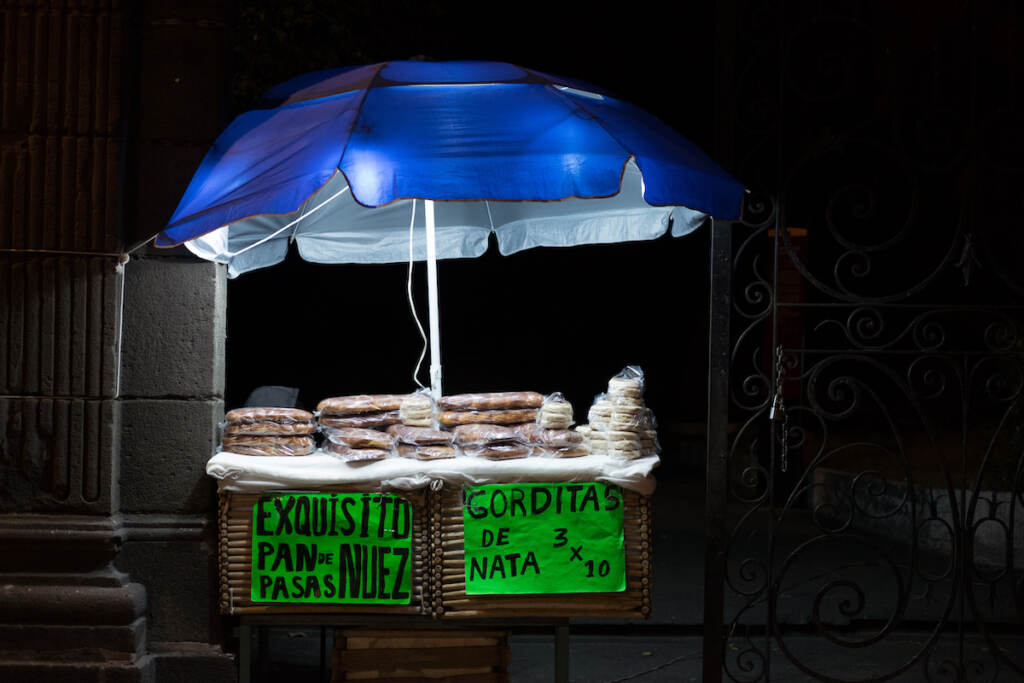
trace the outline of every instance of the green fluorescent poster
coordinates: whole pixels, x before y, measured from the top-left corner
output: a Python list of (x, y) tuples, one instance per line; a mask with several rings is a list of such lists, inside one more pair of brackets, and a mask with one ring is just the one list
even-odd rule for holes
[(601, 483), (539, 483), (467, 487), (464, 491), (465, 502), (463, 511), (466, 591), (468, 595), (616, 592), (625, 590), (625, 567), (623, 529), (623, 502), (621, 489)]
[(306, 603), (406, 604), (410, 603), (412, 562), (411, 543), (412, 511), (409, 502), (391, 494), (283, 492), (262, 494), (253, 508), (251, 595), (252, 602)]

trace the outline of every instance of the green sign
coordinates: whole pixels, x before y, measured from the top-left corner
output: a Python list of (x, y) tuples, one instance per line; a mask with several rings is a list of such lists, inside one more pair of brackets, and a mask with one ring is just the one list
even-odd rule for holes
[(623, 529), (623, 500), (620, 488), (600, 483), (540, 483), (536, 484), (488, 485), (466, 488), (464, 510), (465, 581), (467, 594), (525, 594), (625, 591), (625, 567)]
[(251, 598), (253, 602), (395, 604), (409, 604), (412, 566), (411, 539), (412, 513), (409, 502), (391, 494), (367, 493), (321, 493), (287, 492), (263, 494), (253, 508)]

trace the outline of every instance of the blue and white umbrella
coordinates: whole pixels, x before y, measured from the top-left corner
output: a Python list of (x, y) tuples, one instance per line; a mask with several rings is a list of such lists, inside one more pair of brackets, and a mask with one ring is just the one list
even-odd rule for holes
[[(481, 256), (494, 232), (502, 255), (538, 246), (564, 246), (655, 239), (670, 229), (674, 237), (692, 232), (710, 215), (727, 220), (738, 219), (744, 188), (692, 143), (646, 112), (588, 84), (505, 63), (400, 61), (316, 72), (298, 77), (267, 91), (258, 109), (240, 115), (218, 138), (202, 162), (166, 228), (157, 236), (157, 246), (184, 245), (198, 256), (228, 265), (229, 277), (280, 262), (293, 241), (304, 259), (319, 263), (381, 263), (427, 260), (428, 268), (432, 391), (439, 396), (441, 377), (436, 259)], [(418, 225), (425, 229), (425, 239), (414, 241), (411, 235)]]

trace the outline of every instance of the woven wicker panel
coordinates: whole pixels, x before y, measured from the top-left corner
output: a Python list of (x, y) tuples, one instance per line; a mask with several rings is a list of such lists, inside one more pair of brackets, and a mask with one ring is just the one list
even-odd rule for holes
[(430, 494), (431, 536), (428, 549), (431, 558), (433, 606), (434, 617), (451, 618), (561, 617), (646, 618), (650, 615), (651, 531), (650, 497), (624, 490), (624, 534), (626, 565), (626, 591), (614, 593), (575, 593), (538, 595), (470, 596), (465, 593), (462, 498), (460, 489), (448, 488)]
[(386, 630), (353, 629), (336, 631), (332, 661), (332, 682), (353, 681), (457, 681), (461, 683), (507, 683), (509, 679), (508, 667), (509, 659), (508, 633), (503, 631), (453, 630)]
[[(392, 614), (396, 615), (428, 613), (431, 602), (429, 594), (429, 581), (430, 571), (427, 562), (428, 519), (425, 494), (421, 492), (404, 492), (398, 493), (412, 504), (412, 543), (413, 569), (411, 577), (411, 603), (406, 605), (340, 604), (321, 603), (313, 604), (257, 603), (251, 602), (252, 522), (252, 508), (260, 495), (222, 492), (219, 497), (218, 529), (219, 533), (220, 611), (225, 614), (300, 614), (304, 613), (325, 614), (341, 613), (358, 614)], [(321, 487), (316, 492), (355, 492), (341, 487)]]

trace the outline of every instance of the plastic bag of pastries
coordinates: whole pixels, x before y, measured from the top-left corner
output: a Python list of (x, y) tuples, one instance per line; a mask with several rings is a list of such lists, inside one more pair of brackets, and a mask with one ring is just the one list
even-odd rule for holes
[(567, 429), (573, 425), (573, 409), (571, 403), (567, 401), (561, 392), (555, 392), (545, 397), (538, 410), (537, 425), (547, 429)]
[(512, 425), (535, 422), (537, 418), (537, 409), (522, 408), (524, 409), (490, 410), (442, 410), (439, 414), (439, 422), (442, 426), (455, 427), (459, 425), (478, 424)]
[(236, 435), (238, 436), (225, 436), (222, 440), (222, 450), (231, 453), (246, 455), (269, 456), (302, 456), (311, 454), (315, 446), (313, 436)]
[(308, 411), (292, 408), (268, 407), (247, 407), (230, 410), (221, 425), (226, 436), (251, 435), (302, 436), (313, 434), (316, 430), (314, 415)]
[(399, 408), (399, 417), (402, 424), (417, 427), (432, 427), (436, 408), (428, 389), (424, 389), (408, 395), (401, 402)]
[(609, 380), (608, 387), (608, 394), (613, 402), (623, 399), (630, 400), (642, 400), (645, 388), (645, 380), (643, 371), (639, 366), (629, 365)]
[(439, 399), (438, 406), (442, 411), (492, 411), (520, 409), (536, 409), (540, 407), (545, 397), (537, 392), (527, 391), (519, 392), (500, 392), (472, 393), (444, 396)]

